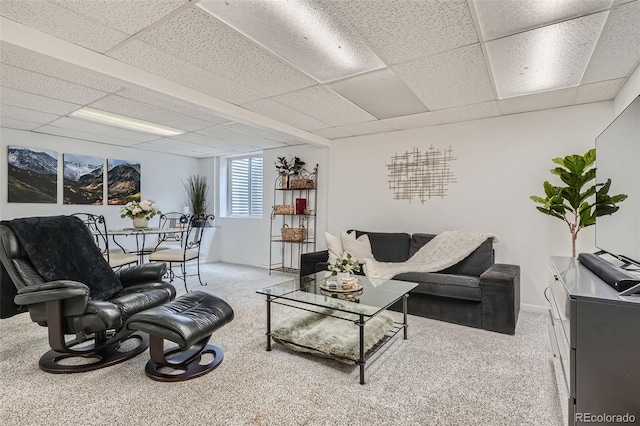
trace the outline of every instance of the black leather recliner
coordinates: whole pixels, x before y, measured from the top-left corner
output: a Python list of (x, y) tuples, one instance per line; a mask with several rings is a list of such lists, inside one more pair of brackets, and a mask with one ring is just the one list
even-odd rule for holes
[[(11, 221), (0, 222), (0, 259), (18, 293), (14, 300), (17, 305), (26, 305), (32, 321), (48, 328), (49, 342), (52, 349), (42, 356), (39, 363), (41, 370), (53, 373), (69, 373), (89, 371), (122, 362), (146, 350), (149, 344), (149, 337), (144, 333), (134, 333), (124, 327), (126, 320), (136, 313), (169, 302), (175, 298), (175, 288), (161, 279), (166, 272), (166, 264), (148, 264), (129, 268), (116, 272), (104, 268), (105, 261), (96, 246), (97, 256), (90, 256), (90, 269), (100, 269), (103, 276), (113, 273), (108, 279), (122, 286), (114, 286), (108, 297), (92, 297), (91, 283), (65, 279), (47, 280), (39, 273), (23, 247), (24, 236), (19, 238), (10, 226)], [(66, 216), (58, 216), (67, 227), (65, 235), (72, 229), (71, 236), (61, 238), (70, 241), (92, 239), (87, 228), (79, 219)], [(85, 252), (93, 254), (93, 249), (87, 246), (69, 257), (69, 262), (81, 262)], [(43, 227), (43, 231), (38, 230), (37, 221), (33, 231), (34, 238), (38, 238), (39, 234), (50, 232), (55, 226)], [(66, 340), (65, 335), (75, 335), (74, 339)], [(53, 255), (51, 261), (59, 261), (59, 257)], [(51, 218), (32, 218), (43, 219), (49, 224)]]

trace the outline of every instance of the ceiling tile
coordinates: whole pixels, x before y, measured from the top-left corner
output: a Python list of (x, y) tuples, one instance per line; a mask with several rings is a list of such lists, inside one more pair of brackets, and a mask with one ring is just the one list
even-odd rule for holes
[(492, 41), (486, 43), (485, 45), (499, 100), (525, 94), (558, 89), (578, 85), (586, 68), (608, 14), (608, 11), (563, 22)]
[(331, 127), (327, 128), (314, 130), (311, 132), (318, 135), (330, 139), (335, 139), (353, 136), (353, 134), (348, 132), (341, 128), (337, 127)]
[(76, 139), (121, 146), (132, 146), (140, 142), (128, 139), (113, 137), (107, 135), (81, 131), (68, 128), (58, 127), (47, 125), (36, 128), (35, 132), (44, 134), (53, 135)]
[(10, 105), (53, 114), (64, 115), (79, 109), (81, 105), (66, 102), (55, 99), (5, 87), (0, 87), (0, 102), (2, 106), (6, 105)]
[(615, 98), (615, 97), (623, 86), (626, 80), (625, 78), (618, 79), (578, 86), (574, 104), (578, 104), (611, 100)]
[(573, 87), (564, 89), (511, 98), (498, 101), (498, 106), (502, 114), (512, 114), (545, 109), (549, 109), (567, 106), (572, 104), (577, 88)]
[(466, 0), (425, 1), (351, 0), (349, 1), (331, 1), (332, 6), (365, 37), (376, 53), (389, 65), (416, 59), (420, 57), (474, 43), (478, 41), (472, 17)]
[(396, 75), (390, 68), (364, 74), (329, 84), (327, 85), (342, 96), (379, 119), (413, 114), (427, 111), (427, 109), (415, 95)]
[[(209, 146), (187, 142), (170, 138), (165, 138), (147, 143), (145, 145), (160, 147), (171, 148), (174, 152), (183, 154), (189, 153), (210, 154), (221, 150), (216, 148)], [(143, 145), (142, 143), (136, 147)]]
[(178, 129), (190, 131), (208, 127), (215, 123), (211, 123), (173, 111), (151, 104), (130, 99), (115, 95), (109, 95), (89, 105), (93, 108), (121, 115), (171, 127)]
[(208, 129), (199, 130), (198, 133), (205, 134), (221, 140), (240, 143), (240, 144), (248, 146), (263, 147), (280, 146), (279, 142), (268, 140), (262, 138), (229, 128), (227, 125), (223, 125), (207, 128)]
[(314, 80), (277, 58), (202, 10), (196, 7), (187, 10), (140, 36), (142, 40), (198, 66), (266, 96), (290, 91), (315, 84)]
[(10, 118), (4, 117), (0, 117), (0, 127), (11, 128), (9, 129), (26, 130), (31, 130), (41, 126), (41, 124)]
[(46, 1), (4, 0), (0, 3), (0, 14), (12, 20), (73, 43), (103, 53), (129, 37), (126, 33), (106, 26), (98, 21), (84, 17), (70, 10)]
[(99, 135), (106, 135), (113, 138), (128, 139), (132, 142), (145, 142), (158, 139), (159, 136), (146, 133), (138, 132), (100, 124), (80, 119), (64, 117), (50, 123), (51, 127), (63, 128), (77, 131)]
[(34, 72), (95, 89), (105, 92), (114, 92), (122, 88), (120, 86), (99, 78), (95, 78), (91, 76), (86, 72), (80, 71), (74, 68), (70, 65), (63, 65), (50, 60), (44, 60), (31, 57), (19, 52), (13, 51), (9, 45), (5, 43), (0, 43), (1, 62), (18, 68), (22, 68)]
[(341, 20), (334, 10), (322, 0), (307, 0), (303, 2), (253, 1), (234, 1), (202, 0), (197, 4), (202, 8), (255, 42), (319, 81), (326, 82), (384, 67), (385, 65), (351, 27)]
[(324, 87), (318, 85), (293, 92), (273, 97), (272, 99), (298, 111), (315, 118), (331, 126), (336, 126), (374, 120), (375, 118), (370, 114)]
[(133, 148), (145, 151), (148, 151), (156, 153), (161, 153), (171, 155), (175, 155), (187, 157), (192, 158), (197, 158), (206, 157), (207, 155), (199, 152), (186, 149), (182, 149), (177, 147), (168, 147), (150, 143), (141, 143), (131, 147)]
[(253, 101), (242, 105), (244, 108), (290, 125), (307, 131), (327, 127), (327, 124), (297, 111), (271, 99), (260, 99), (262, 100)]
[(0, 109), (0, 116), (13, 119), (22, 120), (29, 122), (38, 123), (44, 124), (53, 121), (58, 118), (58, 115), (51, 114), (13, 106), (3, 105)]
[(136, 33), (183, 5), (189, 3), (189, 0), (163, 0), (143, 1), (139, 0), (135, 1), (127, 0), (93, 0), (89, 1), (69, 0), (47, 0), (50, 2), (73, 11), (78, 14), (131, 35)]
[(457, 106), (483, 102), (495, 99), (489, 75), (486, 67), (482, 50), (479, 43), (401, 64), (391, 67), (396, 73), (430, 110), (441, 109)]
[(208, 109), (187, 103), (181, 103), (178, 99), (163, 96), (159, 94), (153, 94), (147, 91), (130, 89), (123, 89), (117, 93), (117, 95), (131, 100), (138, 101), (157, 106), (208, 122), (215, 125), (230, 123), (230, 120), (216, 115)]
[(499, 1), (475, 0), (473, 2), (484, 41), (490, 40), (570, 19), (607, 9), (612, 6), (613, 0), (565, 0), (561, 1), (551, 0)]
[(433, 114), (439, 118), (444, 123), (449, 123), (472, 120), (497, 116), (500, 116), (500, 111), (497, 105), (496, 101), (490, 101), (477, 104), (468, 105), (433, 111)]
[(269, 139), (273, 141), (283, 142), (287, 142), (296, 141), (297, 138), (289, 134), (266, 128), (260, 128), (241, 123), (234, 123), (223, 126), (233, 130), (245, 133), (263, 138)]
[(133, 66), (183, 85), (192, 89), (197, 90), (235, 104), (240, 104), (261, 98), (263, 96), (227, 79), (214, 74), (149, 44), (139, 40), (132, 39), (107, 54), (112, 57)]
[(223, 143), (224, 141), (220, 139), (214, 138), (213, 136), (201, 134), (193, 132), (188, 132), (180, 135), (172, 136), (172, 139), (198, 144), (209, 146), (214, 146), (218, 143)]
[(84, 105), (102, 97), (107, 93), (73, 83), (68, 82), (4, 64), (0, 64), (0, 85), (14, 89), (48, 97), (67, 101)]
[(600, 39), (582, 81), (582, 84), (628, 77), (637, 65), (640, 57), (640, 2), (636, 1), (612, 9)]
[(220, 129), (221, 126), (216, 126), (205, 129), (198, 130), (196, 133), (205, 136), (210, 136), (206, 145), (222, 148), (234, 149), (239, 146), (244, 146), (242, 147), (250, 146), (250, 143), (246, 144), (240, 141), (242, 135), (229, 129)]
[(442, 124), (442, 121), (431, 112), (426, 112), (424, 113), (416, 114), (380, 120), (395, 130), (399, 130), (432, 126)]
[(361, 123), (350, 124), (337, 127), (338, 130), (342, 130), (346, 132), (350, 133), (356, 136), (372, 134), (383, 133), (394, 131), (392, 127), (382, 121), (376, 121), (373, 121)]

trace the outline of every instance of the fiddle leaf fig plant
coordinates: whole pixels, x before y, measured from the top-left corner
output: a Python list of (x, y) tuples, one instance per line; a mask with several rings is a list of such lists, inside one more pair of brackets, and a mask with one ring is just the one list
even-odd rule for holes
[(565, 186), (555, 186), (546, 180), (543, 185), (545, 197), (535, 196), (530, 196), (530, 199), (539, 204), (536, 209), (544, 214), (552, 216), (564, 221), (567, 225), (571, 234), (572, 248), (572, 256), (576, 257), (576, 242), (578, 234), (581, 229), (595, 224), (596, 217), (614, 214), (619, 208), (618, 204), (627, 198), (626, 194), (608, 195), (611, 185), (611, 178), (605, 183), (590, 183), (596, 178), (596, 170), (594, 166), (596, 158), (596, 150), (592, 149), (583, 155), (569, 155), (563, 158), (555, 158), (551, 161), (559, 166), (549, 171), (558, 176)]

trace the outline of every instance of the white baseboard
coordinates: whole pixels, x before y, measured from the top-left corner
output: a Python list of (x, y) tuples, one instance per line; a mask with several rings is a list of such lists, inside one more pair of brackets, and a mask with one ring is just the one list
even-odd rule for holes
[(528, 304), (521, 303), (520, 308), (521, 306), (521, 310), (525, 311), (534, 312), (539, 312), (543, 313), (548, 311), (550, 307), (546, 306), (542, 306), (538, 305)]

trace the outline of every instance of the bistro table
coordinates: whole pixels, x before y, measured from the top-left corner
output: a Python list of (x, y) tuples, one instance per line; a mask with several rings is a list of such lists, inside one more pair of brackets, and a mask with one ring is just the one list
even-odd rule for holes
[[(184, 234), (188, 229), (186, 225), (184, 227), (176, 226), (178, 227), (165, 228), (157, 227), (135, 228), (130, 228), (112, 229), (107, 231), (109, 235), (111, 235), (114, 243), (123, 250), (139, 255), (140, 259), (140, 264), (142, 264), (144, 259), (144, 255), (148, 254), (152, 251), (145, 249), (145, 241), (148, 235), (157, 235), (159, 240), (158, 243), (166, 241), (172, 241), (181, 242)], [(116, 240), (116, 236), (135, 236), (136, 246), (135, 251), (128, 250)]]

